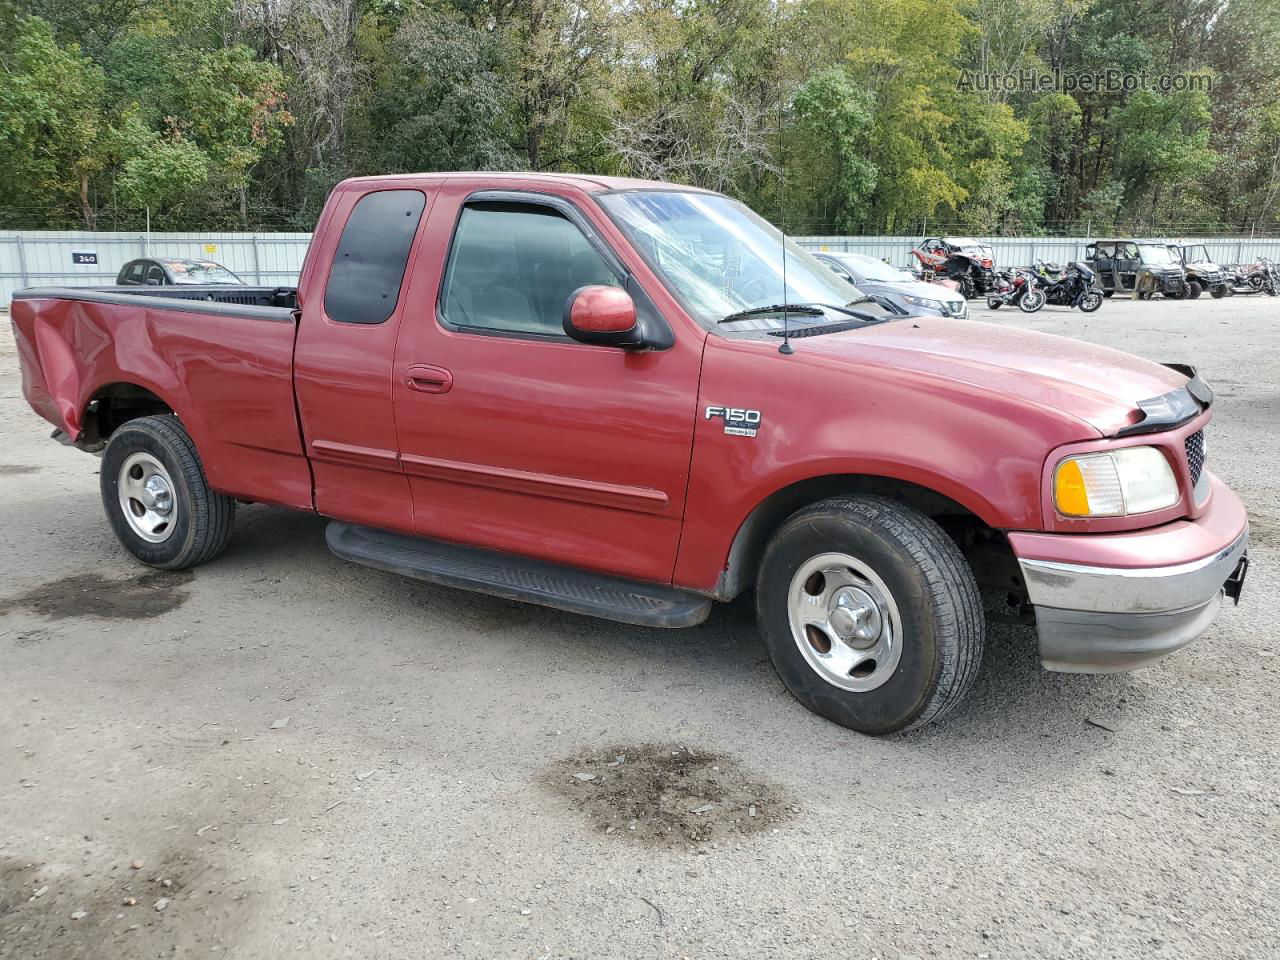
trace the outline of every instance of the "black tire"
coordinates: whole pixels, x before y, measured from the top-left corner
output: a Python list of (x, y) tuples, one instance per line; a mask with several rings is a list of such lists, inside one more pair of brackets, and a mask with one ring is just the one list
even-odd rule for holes
[(1047, 295), (1043, 290), (1037, 287), (1033, 287), (1023, 293), (1017, 302), (1018, 307), (1021, 312), (1029, 314), (1037, 312), (1047, 303)]
[[(214, 492), (208, 485), (197, 450), (181, 422), (175, 416), (150, 416), (129, 421), (114, 432), (104, 452), (100, 474), (100, 486), (103, 503), (109, 522), (122, 545), (143, 564), (167, 570), (183, 569), (210, 561), (225, 549), (231, 536), (236, 506), (234, 499)], [(164, 467), (171, 490), (172, 513), (175, 518), (161, 542), (151, 542), (138, 533), (126, 515), (120, 494), (123, 466), (135, 454), (150, 455)]]
[(1002, 306), (1002, 302), (998, 299), (991, 297), (987, 297), (987, 305), (989, 309), (994, 310), (998, 309)]
[(1204, 290), (1203, 286), (1197, 281), (1192, 280), (1187, 285), (1187, 298), (1193, 300), (1198, 298)]
[(1230, 288), (1224, 285), (1211, 287), (1210, 292), (1211, 297), (1215, 299), (1220, 299), (1230, 294)]
[[(759, 626), (777, 673), (791, 694), (804, 706), (824, 717), (863, 734), (880, 735), (920, 727), (942, 718), (965, 697), (978, 672), (984, 642), (984, 617), (979, 591), (970, 568), (954, 542), (934, 521), (905, 505), (886, 498), (869, 496), (826, 500), (797, 512), (775, 533), (765, 552), (757, 579), (757, 613)], [(793, 632), (790, 613), (793, 582), (804, 566), (830, 552), (856, 559), (879, 577), (898, 609), (900, 653), (897, 663), (876, 688), (860, 692), (839, 688), (811, 665), (800, 644), (807, 641), (820, 656), (820, 648)], [(799, 587), (809, 592), (811, 576)]]
[(1115, 293), (1114, 288), (1109, 290), (1105, 290), (1101, 292), (1105, 298), (1109, 298), (1113, 297)]
[(1097, 290), (1093, 290), (1088, 292), (1082, 297), (1078, 306), (1082, 312), (1093, 312), (1099, 309), (1102, 303), (1102, 297)]

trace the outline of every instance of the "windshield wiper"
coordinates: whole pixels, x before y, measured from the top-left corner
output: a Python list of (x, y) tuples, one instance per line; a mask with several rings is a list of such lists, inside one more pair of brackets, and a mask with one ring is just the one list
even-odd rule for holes
[(718, 323), (726, 323), (746, 319), (757, 316), (782, 313), (813, 316), (825, 316), (825, 309), (815, 306), (796, 304), (775, 304), (751, 308), (730, 314), (722, 318)]
[(861, 318), (870, 321), (878, 321), (884, 318), (862, 310), (849, 309), (860, 304), (872, 304), (887, 309), (897, 314), (897, 309), (888, 307), (886, 303), (872, 296), (865, 296), (859, 299), (850, 301), (843, 306), (839, 306), (832, 304), (812, 304), (812, 306), (821, 306), (831, 310), (835, 310), (848, 315)]

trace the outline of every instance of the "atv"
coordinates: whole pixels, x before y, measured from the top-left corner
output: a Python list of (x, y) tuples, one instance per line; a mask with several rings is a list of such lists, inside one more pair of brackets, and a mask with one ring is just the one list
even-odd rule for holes
[(1225, 271), (1210, 259), (1204, 244), (1196, 244), (1184, 245), (1173, 243), (1167, 245), (1171, 255), (1183, 265), (1187, 288), (1187, 298), (1196, 299), (1206, 289), (1213, 298), (1220, 298), (1229, 294), (1229, 286)]
[(923, 270), (932, 271), (935, 275), (956, 281), (963, 296), (969, 300), (996, 290), (997, 281), (994, 269), (994, 255), (991, 247), (969, 238), (928, 237), (911, 251)]

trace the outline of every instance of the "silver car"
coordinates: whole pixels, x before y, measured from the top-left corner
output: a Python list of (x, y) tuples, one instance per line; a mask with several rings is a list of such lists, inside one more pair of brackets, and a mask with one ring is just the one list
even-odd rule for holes
[(908, 272), (891, 266), (873, 257), (860, 254), (817, 251), (813, 255), (840, 276), (851, 282), (865, 294), (889, 301), (913, 314), (932, 314), (960, 318), (967, 317), (967, 303), (958, 290), (950, 290), (940, 285), (919, 281)]

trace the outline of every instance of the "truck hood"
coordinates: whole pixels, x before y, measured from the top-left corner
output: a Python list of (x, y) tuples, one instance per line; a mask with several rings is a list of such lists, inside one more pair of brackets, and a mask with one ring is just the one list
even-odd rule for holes
[(805, 338), (803, 351), (854, 365), (874, 364), (967, 383), (1000, 394), (1067, 413), (1087, 423), (1105, 437), (1145, 419), (1137, 403), (1177, 390), (1188, 382), (1187, 376), (1165, 366), (1123, 352), (1059, 336), (967, 320), (921, 316), (884, 323), (853, 331)]

